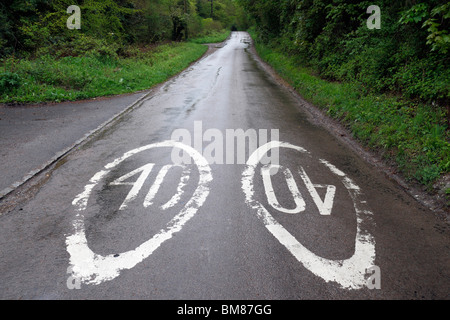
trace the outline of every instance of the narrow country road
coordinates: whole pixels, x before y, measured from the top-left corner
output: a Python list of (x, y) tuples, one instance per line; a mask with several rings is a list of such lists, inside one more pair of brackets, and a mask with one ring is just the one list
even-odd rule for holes
[(422, 206), (345, 144), (315, 122), (297, 98), (280, 85), (261, 68), (250, 50), (251, 40), (246, 32), (233, 32), (225, 46), (199, 61), (179, 76), (163, 85), (159, 91), (109, 125), (37, 178), (39, 182), (20, 205), (0, 216), (0, 299), (250, 299), (263, 300), (318, 299), (448, 299), (450, 284), (450, 231), (447, 223)]

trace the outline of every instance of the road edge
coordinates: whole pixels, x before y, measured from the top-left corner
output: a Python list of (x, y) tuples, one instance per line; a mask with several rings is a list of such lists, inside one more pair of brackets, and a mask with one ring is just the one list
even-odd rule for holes
[(420, 204), (434, 213), (440, 219), (450, 224), (450, 213), (444, 209), (443, 203), (431, 195), (417, 187), (406, 181), (401, 175), (396, 173), (395, 167), (390, 165), (379, 156), (376, 152), (368, 150), (358, 141), (352, 137), (351, 132), (347, 129), (338, 121), (329, 117), (323, 111), (306, 100), (282, 77), (277, 73), (273, 67), (262, 59), (257, 52), (252, 38), (249, 33), (250, 42), (248, 52), (262, 69), (280, 86), (291, 93), (298, 101), (301, 106), (309, 113), (312, 122), (322, 127), (340, 141), (349, 147), (363, 159), (367, 163), (382, 173), (386, 178), (400, 187), (403, 191)]
[[(228, 39), (223, 42), (214, 44), (205, 44), (208, 48), (203, 55), (191, 63), (185, 68), (176, 74), (167, 79), (163, 82), (156, 85), (148, 89), (135, 92), (135, 94), (142, 92), (142, 96), (127, 106), (121, 111), (117, 113), (94, 129), (85, 134), (84, 136), (76, 141), (70, 146), (55, 154), (51, 158), (36, 169), (29, 172), (19, 180), (13, 183), (9, 186), (0, 191), (0, 201), (4, 200), (9, 195), (38, 175), (46, 170), (96, 134), (125, 114), (129, 112), (133, 109), (140, 106), (145, 101), (151, 99), (155, 92), (167, 83), (178, 77), (183, 73), (190, 69), (194, 65), (211, 54), (226, 42)], [(122, 96), (120, 95), (113, 95), (115, 96), (106, 97), (112, 99), (117, 96)], [(71, 103), (77, 103), (81, 101), (74, 101)]]

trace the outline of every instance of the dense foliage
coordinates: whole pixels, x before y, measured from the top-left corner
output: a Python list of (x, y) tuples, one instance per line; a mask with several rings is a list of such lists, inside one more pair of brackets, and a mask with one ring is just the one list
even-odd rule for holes
[[(107, 73), (101, 78), (102, 70), (90, 70), (93, 64), (97, 68), (108, 69), (111, 64), (118, 70), (125, 70), (121, 64), (129, 65), (128, 58), (134, 61), (133, 67), (127, 71), (139, 80), (149, 75), (140, 71), (154, 64), (166, 75), (174, 74), (173, 69), (160, 58), (142, 59), (142, 53), (147, 53), (150, 57), (162, 44), (190, 39), (194, 43), (223, 41), (229, 34), (226, 30), (246, 28), (246, 18), (242, 8), (233, 0), (46, 0), (3, 0), (0, 5), (0, 102), (30, 102), (71, 100), (107, 94), (114, 94), (142, 89), (151, 83), (144, 79), (142, 83), (131, 84), (123, 80), (118, 87), (115, 78), (123, 79), (121, 72)], [(185, 43), (176, 50), (163, 46), (165, 52), (170, 52), (173, 61), (180, 59), (180, 67), (197, 59), (205, 49)], [(67, 27), (72, 21), (73, 11), (67, 9), (75, 4), (80, 10), (80, 29), (75, 29)], [(109, 88), (95, 87), (105, 77), (109, 80)], [(161, 80), (167, 77), (154, 77)]]
[[(242, 8), (236, 5), (235, 0), (78, 0), (5, 0), (0, 3), (0, 57), (7, 57), (13, 54), (17, 56), (37, 56), (48, 53), (54, 56), (75, 56), (88, 51), (96, 51), (102, 54), (114, 55), (120, 53), (123, 48), (131, 44), (146, 44), (169, 40), (180, 40), (226, 29), (236, 28), (246, 28), (246, 23)], [(68, 30), (66, 23), (69, 16), (66, 9), (71, 5), (78, 5), (81, 10), (81, 30)]]
[[(281, 47), (292, 56), (297, 57), (300, 64), (312, 66), (323, 77), (335, 80), (348, 80), (361, 82), (368, 91), (385, 92), (396, 92), (410, 98), (418, 98), (429, 101), (434, 101), (442, 105), (448, 105), (450, 96), (450, 33), (450, 3), (446, 0), (391, 1), (387, 0), (367, 1), (345, 0), (240, 0), (242, 5), (253, 19), (259, 35), (264, 42)], [(366, 22), (370, 15), (366, 9), (371, 5), (378, 5), (381, 10), (381, 29), (369, 29)]]
[(183, 70), (205, 53), (207, 46), (188, 42), (173, 42), (152, 47), (151, 50), (129, 50), (126, 57), (113, 58), (108, 56), (88, 55), (75, 57), (69, 56), (56, 59), (48, 54), (35, 59), (22, 59), (14, 62), (9, 60), (4, 64), (6, 68), (16, 68), (14, 73), (8, 72), (0, 73), (0, 103), (37, 103), (45, 101), (51, 101), (58, 102), (70, 100), (78, 100), (145, 90), (164, 81)]
[[(258, 53), (270, 64), (305, 98), (345, 125), (353, 135), (373, 150), (378, 150), (384, 158), (396, 163), (399, 171), (408, 179), (415, 180), (429, 188), (450, 171), (450, 105), (450, 3), (445, 0), (390, 1), (386, 0), (369, 1), (343, 0), (239, 0), (249, 16), (254, 26), (252, 33)], [(374, 28), (368, 22), (374, 12), (366, 10), (372, 5), (380, 7), (380, 29)], [(450, 196), (450, 187), (443, 191)]]
[[(0, 103), (11, 103), (73, 100), (142, 90), (162, 81), (175, 74), (200, 57), (207, 50), (202, 41), (220, 42), (226, 39), (231, 29), (245, 27), (245, 16), (241, 7), (231, 0), (52, 0), (4, 0), (0, 4)], [(80, 9), (79, 27), (71, 28), (74, 16), (73, 6)]]

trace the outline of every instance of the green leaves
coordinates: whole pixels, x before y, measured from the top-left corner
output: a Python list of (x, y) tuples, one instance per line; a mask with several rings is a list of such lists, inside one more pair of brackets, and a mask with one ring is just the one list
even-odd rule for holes
[[(212, 0), (214, 12), (211, 23), (203, 19), (210, 18), (211, 0), (85, 0), (81, 1), (61, 0), (4, 0), (0, 5), (0, 58), (6, 57), (13, 52), (18, 56), (38, 55), (43, 52), (53, 54), (71, 54), (70, 47), (73, 41), (85, 37), (90, 37), (120, 46), (137, 43), (145, 44), (171, 40), (174, 32), (178, 40), (180, 33), (175, 29), (181, 25), (184, 29), (181, 39), (195, 37), (207, 34), (213, 29), (220, 32), (224, 29), (238, 28), (242, 29), (246, 24), (246, 16), (235, 0)], [(66, 23), (69, 16), (66, 8), (75, 4), (81, 8), (81, 30), (69, 30)]]
[(14, 89), (19, 87), (22, 81), (21, 77), (16, 73), (10, 72), (4, 72), (0, 73), (0, 94), (7, 93)]
[(418, 23), (422, 21), (429, 16), (428, 9), (428, 5), (425, 3), (420, 3), (413, 6), (409, 9), (401, 13), (401, 16), (399, 20), (399, 23), (403, 24), (414, 23)]
[(15, 63), (15, 71), (0, 73), (0, 102), (4, 103), (27, 102), (59, 101), (83, 99), (115, 94), (126, 93), (148, 89), (154, 85), (163, 81), (184, 69), (192, 62), (198, 59), (206, 50), (207, 46), (191, 43), (178, 43), (146, 48), (132, 58), (113, 58), (103, 55), (92, 54), (76, 57), (69, 56), (57, 59), (49, 55), (42, 56), (33, 60), (22, 60)]
[(447, 54), (450, 49), (450, 36), (448, 32), (450, 16), (450, 3), (436, 6), (430, 10), (429, 6), (425, 3), (420, 3), (415, 5), (411, 8), (403, 12), (399, 21), (400, 24), (406, 24), (423, 22), (421, 27), (426, 29), (428, 33), (426, 40), (426, 44), (430, 46), (432, 51), (438, 51), (443, 54)]
[(397, 163), (399, 169), (408, 179), (417, 181), (428, 188), (443, 174), (450, 172), (450, 132), (448, 128), (445, 110), (431, 104), (414, 102), (403, 97), (395, 97), (383, 94), (365, 93), (362, 85), (355, 82), (329, 82), (316, 76), (317, 72), (299, 65), (295, 56), (289, 56), (282, 47), (272, 48), (256, 40), (256, 47), (259, 54), (266, 61), (306, 99), (315, 105), (325, 110), (328, 115), (341, 121), (361, 142), (374, 150), (380, 150), (384, 157)]

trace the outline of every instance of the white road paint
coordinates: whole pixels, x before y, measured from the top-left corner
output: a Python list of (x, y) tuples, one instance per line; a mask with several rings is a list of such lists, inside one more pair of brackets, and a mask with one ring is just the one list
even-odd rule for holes
[[(142, 187), (152, 170), (155, 164), (147, 164), (119, 178), (111, 183), (109, 184), (114, 186), (125, 185), (131, 185), (133, 186), (126, 198), (118, 210), (125, 210), (130, 202), (134, 200), (137, 196)], [(131, 182), (123, 182), (134, 176), (141, 172), (142, 172), (137, 181), (133, 183)]]
[(77, 209), (78, 211), (82, 211), (86, 209), (89, 196), (93, 189), (98, 183), (101, 180), (109, 173), (109, 170), (102, 170), (97, 173), (90, 179), (90, 183), (86, 185), (84, 191), (75, 198), (72, 203)]
[[(314, 184), (311, 181), (309, 177), (305, 171), (301, 166), (299, 172), (299, 173), (306, 186), (314, 201), (321, 215), (331, 215), (336, 188), (334, 185)], [(326, 194), (324, 200), (321, 199), (316, 189), (317, 188), (326, 188)]]
[[(85, 186), (84, 191), (75, 198), (72, 203), (79, 212), (73, 221), (74, 233), (66, 237), (67, 250), (70, 255), (73, 277), (84, 283), (97, 285), (106, 281), (116, 278), (122, 270), (130, 269), (150, 256), (161, 244), (170, 239), (194, 216), (205, 201), (210, 191), (209, 185), (212, 180), (211, 168), (205, 158), (193, 148), (175, 141), (166, 141), (159, 143), (153, 144), (132, 150), (107, 165), (90, 179), (89, 184)], [(199, 179), (198, 186), (192, 197), (175, 217), (167, 223), (166, 227), (162, 229), (151, 238), (133, 250), (116, 255), (101, 256), (90, 249), (86, 237), (84, 219), (82, 213), (87, 207), (90, 196), (93, 190), (111, 170), (124, 161), (141, 152), (156, 148), (178, 148), (184, 150), (192, 157), (199, 171)], [(149, 167), (142, 169), (143, 174)]]
[[(144, 200), (143, 206), (146, 208), (152, 205), (153, 201), (161, 186), (169, 170), (175, 167), (179, 167), (184, 168), (183, 174), (180, 182), (177, 188), (177, 193), (165, 204), (161, 206), (161, 209), (165, 210), (172, 207), (177, 204), (184, 192), (183, 188), (189, 179), (190, 170), (187, 167), (179, 165), (167, 165), (162, 167), (162, 168), (157, 175), (155, 180)], [(155, 165), (155, 164), (150, 163), (139, 168), (121, 177), (110, 183), (111, 186), (129, 185), (133, 186), (126, 198), (118, 210), (125, 210), (130, 202), (134, 200), (138, 195), (145, 182)], [(138, 174), (141, 173), (136, 182), (125, 182), (125, 181)]]
[[(290, 214), (296, 214), (305, 210), (306, 204), (298, 188), (293, 176), (291, 172), (288, 168), (283, 168), (278, 165), (266, 165), (261, 168), (261, 172), (264, 186), (266, 194), (268, 201), (271, 206), (279, 211)], [(274, 191), (271, 176), (271, 172), (276, 172), (281, 169), (285, 176), (288, 187), (293, 197), (295, 205), (295, 208), (291, 209), (288, 209), (281, 206), (278, 201)]]
[(164, 179), (168, 172), (173, 166), (174, 165), (166, 165), (161, 169), (156, 178), (154, 183), (151, 187), (144, 201), (144, 207), (146, 208), (153, 204), (153, 200), (155, 197)]
[(313, 253), (304, 246), (281, 225), (273, 217), (265, 207), (259, 202), (254, 199), (254, 187), (253, 182), (257, 166), (264, 154), (274, 148), (286, 148), (299, 151), (303, 155), (308, 156), (309, 154), (305, 149), (285, 142), (271, 141), (257, 150), (250, 156), (243, 174), (242, 181), (242, 190), (244, 191), (247, 204), (252, 208), (256, 210), (257, 215), (262, 221), (271, 234), (282, 244), (286, 247), (291, 254), (306, 268), (314, 274), (327, 282), (335, 282), (345, 289), (360, 289), (366, 285), (366, 281), (365, 276), (367, 268), (374, 265), (375, 255), (375, 240), (366, 228), (373, 228), (372, 212), (366, 207), (364, 201), (360, 199), (361, 195), (359, 187), (341, 171), (325, 160), (319, 161), (334, 174), (338, 176), (348, 192), (353, 202), (356, 215), (357, 227), (355, 241), (355, 247), (353, 256), (344, 260), (332, 260), (321, 257)]
[(187, 184), (188, 181), (190, 177), (190, 170), (189, 168), (184, 166), (179, 166), (183, 168), (184, 168), (179, 185), (178, 185), (176, 194), (165, 204), (161, 206), (161, 210), (166, 210), (176, 205), (180, 200), (184, 192), (184, 188)]

